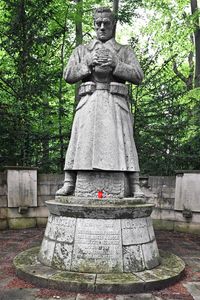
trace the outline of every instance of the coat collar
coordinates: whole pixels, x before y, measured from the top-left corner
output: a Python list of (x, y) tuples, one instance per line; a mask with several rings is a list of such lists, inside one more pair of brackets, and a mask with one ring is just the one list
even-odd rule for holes
[(87, 45), (86, 46), (90, 52), (91, 51), (92, 51), (97, 44), (103, 45), (113, 48), (118, 52), (121, 49), (122, 45), (120, 45), (120, 44), (116, 42), (114, 38), (113, 38), (109, 40), (104, 43), (103, 43), (100, 41), (96, 39), (94, 39)]

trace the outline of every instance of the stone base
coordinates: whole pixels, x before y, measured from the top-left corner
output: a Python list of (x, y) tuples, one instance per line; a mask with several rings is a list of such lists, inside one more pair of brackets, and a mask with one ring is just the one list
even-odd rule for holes
[(93, 171), (78, 171), (77, 174), (75, 193), (75, 197), (96, 197), (99, 191), (103, 192), (103, 197), (109, 198), (116, 197), (122, 198), (126, 197), (130, 195), (128, 174), (127, 172)]
[(129, 204), (121, 199), (121, 205), (111, 199), (106, 201), (91, 198), (89, 202), (76, 203), (73, 197), (68, 197), (68, 203), (63, 203), (56, 201), (46, 201), (50, 213), (44, 237), (39, 255), (39, 259), (42, 264), (66, 271), (109, 273), (115, 273), (138, 272), (147, 269), (151, 269), (159, 265), (159, 254), (150, 215), (153, 207), (151, 204), (140, 204), (134, 202), (134, 198), (129, 199)]
[(57, 270), (51, 267), (45, 266), (38, 261), (38, 256), (39, 248), (37, 247), (25, 251), (17, 255), (14, 260), (14, 265), (16, 269), (17, 275), (21, 278), (41, 287), (77, 292), (110, 293), (126, 294), (133, 293), (142, 293), (153, 290), (164, 288), (169, 285), (175, 283), (181, 276), (184, 270), (185, 266), (184, 262), (178, 257), (169, 253), (161, 252), (161, 264), (152, 270), (146, 270), (141, 272), (125, 273), (109, 273), (105, 274), (91, 273), (84, 273), (72, 272)]

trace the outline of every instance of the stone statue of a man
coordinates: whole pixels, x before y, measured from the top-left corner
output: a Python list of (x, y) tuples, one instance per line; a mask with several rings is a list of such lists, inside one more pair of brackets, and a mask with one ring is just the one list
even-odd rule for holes
[(108, 8), (101, 7), (97, 9), (94, 14), (94, 24), (97, 37), (88, 44), (79, 46), (74, 50), (64, 71), (64, 79), (70, 84), (82, 81), (79, 91), (80, 100), (77, 106), (70, 141), (66, 155), (65, 166), (65, 178), (63, 187), (57, 191), (56, 195), (67, 195), (72, 194), (75, 188), (76, 176), (77, 171), (90, 171), (92, 170), (126, 172), (129, 178), (131, 194), (136, 198), (143, 196), (142, 192), (139, 185), (139, 168), (137, 152), (133, 136), (133, 129), (132, 116), (129, 108), (127, 87), (124, 83), (127, 81), (137, 85), (143, 80), (143, 73), (137, 60), (132, 50), (129, 46), (121, 45), (114, 40), (114, 29), (116, 22), (112, 11)]

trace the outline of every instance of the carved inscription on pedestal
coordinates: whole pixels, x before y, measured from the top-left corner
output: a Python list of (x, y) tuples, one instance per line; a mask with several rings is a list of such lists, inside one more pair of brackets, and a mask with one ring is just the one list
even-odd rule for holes
[(98, 271), (98, 273), (111, 272), (109, 271), (123, 272), (122, 256), (121, 235), (120, 220), (104, 220), (78, 219), (76, 228), (74, 249), (72, 263), (71, 271), (88, 271), (86, 272), (94, 271)]
[(134, 245), (146, 243), (151, 241), (152, 234), (150, 238), (150, 235), (148, 231), (148, 226), (146, 218), (138, 218), (134, 219), (128, 219), (122, 220), (122, 235), (123, 245)]
[(50, 215), (49, 220), (48, 218), (48, 223), (46, 228), (45, 235), (48, 239), (55, 240), (59, 242), (72, 243), (74, 239), (74, 235), (76, 220), (75, 218), (72, 218), (57, 216)]

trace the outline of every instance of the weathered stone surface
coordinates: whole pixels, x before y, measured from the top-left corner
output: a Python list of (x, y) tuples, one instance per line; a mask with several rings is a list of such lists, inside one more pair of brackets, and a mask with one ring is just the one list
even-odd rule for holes
[(98, 191), (102, 191), (105, 198), (118, 197), (122, 198), (127, 196), (130, 194), (129, 187), (128, 176), (126, 173), (122, 172), (111, 172), (93, 171), (89, 172), (79, 171), (77, 175), (75, 194), (75, 196), (80, 197), (97, 197)]
[(41, 207), (45, 206), (45, 201), (47, 201), (53, 199), (55, 195), (38, 195), (37, 200), (38, 198), (38, 206)]
[(7, 210), (7, 214), (8, 218), (12, 219), (19, 218), (35, 218), (36, 216), (36, 212), (37, 208), (29, 208), (25, 209), (23, 213), (20, 213), (19, 208), (8, 208)]
[(11, 219), (8, 219), (8, 225), (10, 229), (19, 229), (32, 228), (36, 226), (36, 218), (15, 218)]
[(96, 292), (99, 293), (127, 293), (125, 294), (136, 292), (144, 292), (145, 284), (143, 280), (138, 277), (134, 274), (130, 273), (125, 274), (125, 273), (121, 274), (97, 274), (96, 285)]
[(26, 288), (26, 289), (17, 288), (13, 288), (9, 290), (7, 290), (2, 294), (4, 295), (0, 295), (0, 299), (3, 300), (9, 300), (22, 299), (35, 300), (35, 289)]
[(34, 247), (20, 253), (15, 257), (13, 262), (16, 267), (19, 268), (23, 268), (30, 265), (34, 266), (41, 263), (38, 262), (37, 256), (39, 251), (39, 247)]
[(150, 215), (154, 206), (155, 205), (149, 204), (143, 204), (139, 202), (134, 198), (130, 198), (130, 202), (129, 204), (127, 198), (125, 198), (124, 201), (117, 203), (117, 201), (113, 202), (107, 199), (105, 200), (92, 199), (89, 203), (81, 201), (80, 203), (71, 203), (70, 200), (73, 197), (69, 197), (69, 202), (63, 204), (59, 199), (48, 201), (46, 203), (49, 210), (52, 214), (59, 216), (73, 217), (80, 218), (86, 218), (97, 219), (95, 218), (104, 219), (116, 219), (139, 218), (151, 216)]
[[(175, 176), (149, 176), (148, 180), (148, 184), (153, 192), (162, 194), (164, 188), (165, 190), (166, 188), (173, 191), (174, 194), (175, 184), (176, 179)], [(167, 198), (172, 198), (168, 193)]]
[(45, 234), (46, 237), (52, 240), (55, 240), (59, 242), (72, 243), (74, 239), (74, 235), (76, 220), (77, 219), (68, 217), (70, 218), (60, 216), (60, 217), (52, 215), (50, 215)]
[(155, 239), (155, 235), (153, 225), (152, 218), (151, 217), (147, 217), (146, 219), (147, 225), (149, 236), (151, 241)]
[(157, 288), (162, 288), (166, 286), (170, 283), (174, 283), (178, 280), (184, 269), (185, 265), (183, 261), (175, 255), (163, 252), (161, 254), (162, 258), (161, 263), (156, 269), (141, 272), (129, 273), (111, 273), (103, 274), (71, 272), (57, 270), (41, 264), (37, 259), (38, 255), (39, 247), (34, 247), (36, 248), (29, 249), (17, 255), (14, 260), (14, 265), (19, 277), (39, 286), (77, 292), (77, 290), (87, 292), (105, 293), (110, 292), (122, 294), (134, 293), (148, 291)]
[(173, 231), (174, 229), (174, 221), (158, 219), (153, 219), (153, 224), (155, 229), (158, 230), (166, 230)]
[[(63, 174), (38, 174), (38, 195), (41, 196), (47, 196), (51, 198), (55, 195), (55, 193), (58, 188), (62, 183), (64, 179), (64, 178)], [(45, 188), (46, 187), (48, 188)]]
[(4, 230), (8, 228), (8, 224), (7, 220), (1, 219), (0, 220), (0, 230)]
[(152, 269), (159, 265), (160, 260), (159, 259), (159, 253), (156, 240), (152, 241), (150, 243), (144, 244), (142, 246), (143, 255), (146, 269)]
[(7, 207), (8, 205), (7, 194), (6, 177), (6, 173), (4, 172), (0, 172), (0, 205), (1, 209), (3, 207)]
[(200, 300), (200, 283), (198, 282), (187, 282), (189, 283), (185, 283), (184, 285), (188, 291), (192, 296), (194, 300)]
[(2, 219), (6, 219), (7, 217), (7, 208), (1, 208), (0, 206), (0, 221)]
[(12, 169), (14, 170), (7, 170), (7, 176), (8, 198), (8, 207), (36, 207), (37, 205), (37, 170), (16, 170)]
[(159, 297), (151, 295), (153, 294), (141, 293), (143, 294), (139, 294), (125, 295), (118, 295), (116, 296), (116, 300), (164, 300)]
[(200, 201), (196, 201), (199, 199), (200, 191), (200, 173), (178, 173), (176, 177), (175, 201), (175, 209), (178, 210), (183, 210), (184, 208), (189, 209), (192, 211), (200, 212)]
[(141, 245), (135, 245), (131, 246), (123, 246), (123, 250), (124, 266), (124, 272), (137, 272), (141, 271), (145, 269), (145, 265), (144, 262), (142, 249)]
[[(101, 273), (118, 272), (137, 272), (158, 265), (159, 255), (156, 242), (154, 243), (155, 238), (152, 223), (150, 216), (152, 205), (146, 204), (141, 204), (133, 205), (130, 200), (130, 204), (124, 200), (118, 206), (118, 201), (107, 199), (105, 206), (96, 199), (92, 199), (84, 205), (83, 201), (79, 204), (73, 202), (75, 198), (71, 197), (72, 204), (68, 198), (69, 203), (64, 203), (57, 201), (48, 201), (48, 205), (50, 204), (51, 215), (49, 217), (39, 257), (44, 264), (63, 270), (68, 270), (82, 272), (96, 272)], [(70, 206), (76, 214), (80, 208), (86, 211), (84, 217), (75, 218), (62, 216), (63, 211), (67, 211)], [(127, 219), (120, 218), (123, 208), (128, 212), (132, 207), (135, 218)], [(104, 213), (105, 218), (99, 218), (98, 214), (91, 216), (91, 212), (89, 208), (96, 210), (97, 208)], [(107, 212), (105, 208), (109, 209), (108, 211), (111, 218), (107, 218)], [(139, 218), (141, 213), (146, 214), (146, 217)], [(146, 244), (149, 245), (149, 254), (147, 251)], [(88, 216), (91, 218), (84, 218)]]
[(48, 239), (44, 237), (42, 243), (40, 251), (38, 258), (43, 264), (47, 266), (51, 266), (53, 258), (55, 247), (56, 242)]
[(37, 217), (36, 220), (37, 227), (46, 227), (48, 220), (47, 216), (46, 218), (42, 217)]
[(37, 207), (35, 210), (36, 214), (35, 212), (36, 217), (41, 218), (47, 218), (49, 216), (49, 212), (47, 207)]
[(174, 230), (178, 232), (186, 232), (196, 234), (200, 234), (200, 223), (196, 223), (195, 225), (195, 223), (179, 222), (174, 222)]
[(54, 275), (50, 278), (49, 285), (50, 288), (54, 288), (59, 289), (73, 291), (77, 292), (77, 291), (81, 292), (82, 291), (94, 292), (95, 288), (95, 284), (96, 274), (81, 273), (65, 272), (58, 272), (58, 273)]
[(151, 239), (150, 234), (149, 236), (148, 225), (146, 219), (147, 218), (138, 218), (134, 219), (126, 219), (121, 221), (122, 223), (122, 233), (123, 245), (135, 245), (149, 242)]
[(53, 220), (56, 218), (52, 215), (51, 214), (48, 218), (48, 222), (46, 227), (44, 236), (48, 239), (55, 240), (56, 240), (56, 226), (52, 226), (54, 225)]
[(74, 250), (73, 254), (72, 265), (71, 271), (92, 272), (96, 272), (100, 273), (107, 272), (122, 272), (123, 270), (122, 256), (121, 237), (121, 233), (120, 220), (99, 220), (83, 219), (79, 219), (78, 218), (76, 228)]
[(69, 245), (65, 243), (59, 243), (57, 242), (55, 246), (52, 262), (52, 266), (58, 269), (63, 270), (69, 270), (70, 272), (72, 254), (72, 245)]
[(7, 208), (8, 207), (8, 203), (7, 196), (5, 195), (0, 195), (0, 207)]

